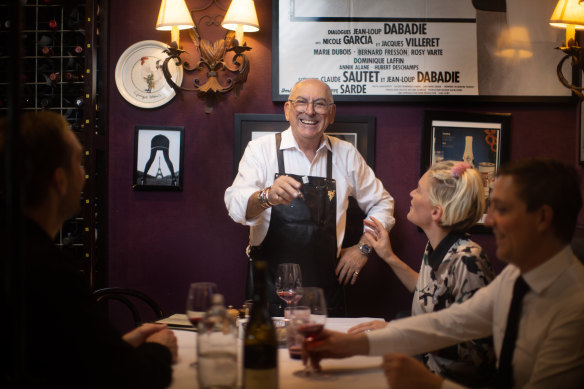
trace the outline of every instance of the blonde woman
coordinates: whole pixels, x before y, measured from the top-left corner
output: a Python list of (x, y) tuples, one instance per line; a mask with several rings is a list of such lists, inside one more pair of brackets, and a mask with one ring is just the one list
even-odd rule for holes
[[(412, 316), (440, 310), (468, 299), (480, 288), (489, 283), (496, 276), (493, 269), (481, 247), (470, 239), (466, 231), (476, 223), (484, 213), (485, 201), (481, 176), (465, 162), (441, 161), (432, 166), (419, 180), (417, 188), (410, 192), (411, 204), (407, 217), (409, 221), (422, 229), (428, 238), (420, 270), (416, 272), (398, 257), (392, 249), (388, 233), (380, 222), (374, 218), (363, 221), (368, 228), (363, 238), (390, 267), (408, 290), (414, 293), (412, 305)], [(420, 356), (431, 371), (464, 384), (470, 385), (488, 380), (494, 368), (495, 361), (490, 338), (460, 344), (456, 346)], [(389, 323), (382, 321), (371, 321), (351, 328), (348, 333), (359, 333), (385, 327)]]

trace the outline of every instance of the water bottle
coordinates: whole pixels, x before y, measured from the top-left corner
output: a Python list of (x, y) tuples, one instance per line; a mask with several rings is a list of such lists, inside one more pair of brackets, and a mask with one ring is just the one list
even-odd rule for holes
[(224, 300), (222, 294), (214, 294), (212, 298), (212, 306), (203, 317), (199, 323), (197, 342), (197, 364), (199, 387), (203, 389), (228, 388), (235, 388), (237, 384), (237, 339), (235, 323), (232, 317), (227, 312), (224, 305)]

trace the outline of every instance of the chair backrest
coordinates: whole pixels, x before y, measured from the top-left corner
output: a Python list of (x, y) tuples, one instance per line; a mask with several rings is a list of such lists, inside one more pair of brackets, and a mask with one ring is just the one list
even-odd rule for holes
[[(117, 287), (111, 287), (95, 290), (93, 294), (99, 304), (107, 303), (110, 300), (114, 300), (123, 304), (131, 312), (134, 324), (137, 327), (143, 323), (140, 307), (140, 305), (147, 305), (151, 310), (157, 319), (162, 319), (165, 315), (159, 304), (150, 297), (144, 293), (133, 289)], [(136, 304), (138, 300), (144, 304)]]

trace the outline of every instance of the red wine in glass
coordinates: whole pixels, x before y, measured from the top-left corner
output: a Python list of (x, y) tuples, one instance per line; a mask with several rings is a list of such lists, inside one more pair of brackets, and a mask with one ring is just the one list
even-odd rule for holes
[(292, 290), (283, 290), (277, 292), (278, 296), (283, 300), (289, 305), (294, 299), (296, 295), (296, 292)]
[(187, 318), (195, 328), (198, 328), (198, 324), (208, 309), (210, 308), (213, 294), (218, 292), (216, 283), (206, 282), (191, 283), (187, 297), (186, 310)]
[(302, 279), (300, 265), (295, 263), (282, 263), (278, 265), (275, 281), (275, 287), (277, 295), (289, 305), (293, 302), (296, 295), (296, 289), (300, 287), (302, 283)]
[(309, 324), (304, 324), (297, 327), (296, 330), (300, 333), (306, 338), (313, 337), (317, 335), (323, 330), (324, 326), (324, 324), (316, 323), (307, 323)]

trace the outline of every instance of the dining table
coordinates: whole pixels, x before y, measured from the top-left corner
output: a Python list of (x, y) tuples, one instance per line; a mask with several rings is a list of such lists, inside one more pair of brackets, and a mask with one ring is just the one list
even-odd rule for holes
[[(323, 375), (305, 377), (298, 373), (304, 369), (303, 361), (290, 358), (288, 350), (285, 346), (281, 346), (278, 351), (279, 389), (298, 389), (333, 388), (337, 389), (366, 387), (370, 389), (382, 388), (387, 389), (388, 385), (381, 366), (382, 356), (357, 356), (341, 359), (326, 359), (321, 362)], [(171, 326), (178, 340), (178, 358), (173, 367), (173, 378), (169, 389), (198, 389), (197, 370), (193, 365), (196, 360), (197, 333), (192, 330)], [(351, 327), (359, 323), (374, 320), (374, 318), (360, 317), (362, 318), (328, 318), (325, 327), (328, 329), (345, 332)], [(242, 360), (243, 344), (241, 335), (238, 339), (238, 389), (242, 386)]]

